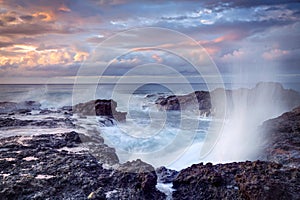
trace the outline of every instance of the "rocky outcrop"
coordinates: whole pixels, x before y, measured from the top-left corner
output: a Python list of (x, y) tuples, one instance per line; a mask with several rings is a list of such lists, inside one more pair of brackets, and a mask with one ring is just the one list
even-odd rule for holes
[(201, 164), (197, 164), (181, 171), (173, 183), (174, 190), (173, 199), (255, 199), (298, 199), (300, 190), (300, 170), (296, 168), (282, 170), (282, 165), (271, 162), (256, 161), (254, 162), (246, 161), (248, 162), (233, 163), (214, 165), (209, 163), (205, 165)]
[(125, 112), (119, 112), (116, 110), (117, 106), (117, 103), (113, 100), (104, 100), (98, 99), (96, 100), (92, 100), (88, 102), (78, 104), (73, 107), (73, 112), (79, 114), (79, 115), (92, 116), (106, 116), (117, 120), (118, 121), (125, 121), (127, 113)]
[[(290, 110), (300, 104), (300, 94), (293, 90), (288, 89), (284, 89), (280, 83), (268, 83), (262, 82), (257, 84), (254, 88), (250, 89), (242, 88), (243, 89), (230, 90), (216, 89), (210, 92), (204, 91), (198, 91), (185, 95), (181, 95), (177, 96), (173, 95), (165, 97), (159, 97), (155, 102), (160, 110), (178, 110), (195, 109), (195, 103), (198, 109), (199, 107), (200, 115), (207, 116), (216, 114), (216, 109), (222, 109), (226, 108), (228, 115), (232, 111), (242, 103), (245, 108), (249, 108), (249, 112), (258, 108), (267, 110), (275, 114), (274, 115)], [(223, 92), (225, 95), (225, 99), (219, 99), (223, 97)], [(212, 105), (217, 106), (212, 109)], [(213, 98), (214, 102), (211, 102)], [(247, 113), (248, 111), (244, 111)]]
[(175, 110), (188, 109), (192, 108), (197, 107), (202, 115), (210, 115), (211, 105), (209, 92), (205, 91), (196, 91), (195, 93), (191, 93), (187, 95), (179, 96), (172, 95), (167, 97), (162, 97), (158, 98), (155, 102), (159, 107), (160, 109), (169, 110)]
[[(111, 161), (100, 160), (96, 158), (85, 149), (80, 146), (84, 137), (75, 132), (41, 135), (31, 137), (17, 136), (0, 139), (0, 176), (1, 180), (0, 187), (0, 195), (2, 200), (11, 199), (165, 199), (164, 194), (160, 193), (155, 187), (157, 177), (153, 168), (149, 165), (139, 160), (126, 163), (114, 168), (104, 168), (103, 163), (118, 164), (117, 156), (106, 148), (101, 150), (101, 154), (107, 154), (107, 158)], [(84, 140), (88, 141), (86, 137)]]
[(278, 117), (274, 119), (269, 120), (265, 122), (262, 127), (266, 134), (264, 139), (268, 142), (264, 146), (263, 152), (262, 159), (274, 161), (288, 166), (300, 168), (300, 107), (298, 107), (289, 112), (285, 113)]
[(39, 110), (41, 106), (41, 104), (37, 102), (33, 101), (25, 101), (23, 102), (16, 103), (14, 102), (0, 102), (0, 114), (18, 113), (27, 113), (33, 110)]

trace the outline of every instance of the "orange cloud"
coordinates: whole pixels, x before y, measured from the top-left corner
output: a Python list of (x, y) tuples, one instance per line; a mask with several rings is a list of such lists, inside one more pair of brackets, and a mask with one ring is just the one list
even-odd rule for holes
[(73, 56), (74, 60), (74, 61), (81, 62), (85, 60), (86, 60), (89, 55), (87, 52), (85, 52), (79, 51), (78, 53), (77, 51), (74, 57)]
[(52, 12), (37, 12), (32, 15), (33, 16), (39, 18), (43, 21), (49, 22), (50, 21), (54, 21), (55, 17), (54, 13)]
[(67, 12), (71, 12), (71, 9), (67, 7), (64, 5), (61, 6), (61, 8), (60, 6), (58, 10), (60, 11)]
[[(29, 68), (37, 66), (41, 66), (60, 65), (58, 64), (65, 65), (69, 65), (75, 62), (81, 62), (85, 60), (89, 55), (87, 52), (77, 51), (73, 49), (54, 49), (48, 50), (36, 51), (37, 46), (29, 45), (13, 45), (12, 47), (8, 48), (11, 53), (10, 55), (0, 56), (0, 65), (3, 66), (10, 65), (14, 65), (25, 68)], [(4, 50), (1, 47), (0, 50)]]
[(239, 39), (240, 37), (238, 34), (234, 33), (229, 33), (229, 34), (219, 37), (213, 40), (214, 43), (219, 43), (225, 41), (233, 41)]

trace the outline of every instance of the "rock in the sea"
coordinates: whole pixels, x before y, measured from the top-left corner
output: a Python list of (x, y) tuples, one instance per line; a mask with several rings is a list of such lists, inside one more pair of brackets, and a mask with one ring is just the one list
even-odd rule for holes
[(169, 110), (175, 110), (188, 109), (197, 107), (203, 115), (210, 115), (211, 104), (210, 100), (210, 96), (209, 92), (205, 91), (196, 91), (195, 93), (191, 93), (187, 95), (177, 96), (173, 95), (166, 97), (160, 97), (154, 102), (158, 105), (160, 109)]
[(298, 199), (300, 191), (300, 169), (292, 168), (283, 170), (282, 165), (270, 162), (257, 161), (253, 162), (248, 161), (244, 162), (213, 165), (209, 163), (205, 165), (201, 164), (196, 164), (181, 171), (173, 183), (174, 190), (173, 197), (174, 200), (179, 199), (240, 199)]
[(127, 113), (125, 112), (119, 112), (116, 110), (117, 104), (114, 100), (104, 100), (99, 99), (95, 100), (92, 100), (88, 102), (84, 103), (80, 103), (74, 106), (73, 108), (73, 112), (79, 114), (79, 115), (92, 116), (106, 116), (117, 120), (118, 121), (125, 121)]

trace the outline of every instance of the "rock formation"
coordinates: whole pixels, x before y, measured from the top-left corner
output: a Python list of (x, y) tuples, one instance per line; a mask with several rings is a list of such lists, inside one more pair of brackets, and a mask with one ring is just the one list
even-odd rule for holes
[(266, 121), (262, 126), (266, 133), (265, 138), (266, 144), (264, 144), (263, 151), (262, 159), (269, 160), (283, 164), (288, 166), (300, 168), (300, 107), (298, 107), (289, 112), (287, 112), (276, 118)]
[(165, 199), (164, 194), (160, 192), (155, 188), (157, 177), (153, 167), (139, 160), (130, 162), (111, 168), (103, 168), (103, 163), (117, 164), (118, 160), (114, 151), (102, 148), (101, 153), (107, 160), (98, 160), (85, 149), (80, 149), (81, 139), (78, 133), (74, 132), (59, 134), (50, 134), (28, 137), (20, 136), (16, 136), (0, 139), (0, 176), (1, 180), (0, 189), (0, 195), (2, 200), (11, 199), (113, 199)]
[(98, 99), (96, 100), (92, 100), (88, 102), (84, 103), (80, 103), (74, 106), (73, 108), (73, 112), (79, 114), (79, 115), (94, 116), (106, 116), (117, 120), (118, 121), (125, 121), (126, 119), (126, 112), (119, 112), (116, 110), (117, 104), (114, 100), (102, 100)]
[(292, 168), (283, 170), (281, 164), (270, 162), (256, 161), (252, 162), (248, 161), (246, 162), (213, 165), (209, 163), (205, 165), (201, 164), (196, 164), (181, 171), (177, 177), (173, 182), (173, 186), (175, 190), (173, 194), (173, 199), (221, 199), (298, 199), (300, 190), (300, 168)]
[[(185, 95), (178, 95), (180, 96), (173, 95), (165, 97), (163, 96), (158, 98), (155, 102), (160, 110), (181, 110), (198, 108), (200, 112), (200, 115), (205, 116), (213, 115), (216, 108), (212, 108), (212, 105), (219, 105), (218, 107), (221, 108), (226, 107), (229, 112), (235, 108), (237, 103), (244, 100), (250, 110), (254, 105), (261, 106), (260, 104), (264, 104), (269, 109), (276, 110), (276, 113), (280, 113), (284, 111), (290, 110), (300, 104), (300, 94), (293, 90), (288, 89), (284, 89), (281, 84), (277, 83), (258, 83), (254, 88), (250, 89), (246, 89), (226, 90), (225, 93), (226, 96), (225, 99), (220, 99), (220, 93), (225, 91), (222, 89), (216, 89), (210, 92), (204, 91), (198, 91)], [(272, 100), (267, 103), (263, 101), (268, 99)], [(212, 98), (210, 97), (214, 97), (214, 102), (211, 102)], [(226, 105), (220, 105), (225, 103), (226, 101)]]

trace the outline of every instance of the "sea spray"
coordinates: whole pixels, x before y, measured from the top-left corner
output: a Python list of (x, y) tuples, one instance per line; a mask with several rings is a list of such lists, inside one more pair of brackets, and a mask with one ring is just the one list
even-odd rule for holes
[(263, 133), (257, 129), (265, 120), (276, 117), (286, 111), (290, 110), (299, 103), (299, 94), (294, 91), (284, 89), (281, 84), (275, 83), (259, 83), (252, 89), (239, 89), (230, 91), (226, 91), (227, 99), (227, 114), (221, 136), (219, 139), (217, 144), (209, 156), (204, 159), (207, 161), (217, 163), (232, 162), (236, 161), (253, 160), (257, 159), (263, 142)]

